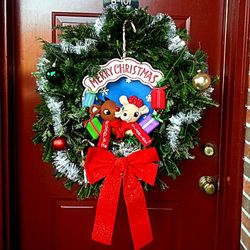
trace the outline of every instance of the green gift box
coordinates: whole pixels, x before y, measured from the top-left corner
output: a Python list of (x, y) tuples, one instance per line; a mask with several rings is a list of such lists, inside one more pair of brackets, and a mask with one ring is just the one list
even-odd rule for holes
[(89, 120), (86, 125), (86, 128), (92, 137), (94, 139), (98, 139), (98, 138), (100, 134), (102, 129), (102, 125), (100, 121), (96, 117), (94, 118)]

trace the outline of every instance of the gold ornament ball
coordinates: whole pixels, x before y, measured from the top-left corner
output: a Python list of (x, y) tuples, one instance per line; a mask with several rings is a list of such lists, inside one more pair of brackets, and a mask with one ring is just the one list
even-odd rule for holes
[(211, 79), (209, 75), (205, 73), (199, 73), (193, 77), (192, 82), (195, 89), (200, 90), (204, 90), (208, 88), (211, 84)]

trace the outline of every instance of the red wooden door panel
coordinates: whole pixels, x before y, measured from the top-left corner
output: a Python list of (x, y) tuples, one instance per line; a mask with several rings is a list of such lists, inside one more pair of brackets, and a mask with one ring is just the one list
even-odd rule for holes
[[(124, 203), (121, 199), (120, 202), (112, 247), (108, 247), (91, 241), (91, 232), (94, 220), (95, 200), (85, 201), (76, 201), (75, 196), (72, 192), (65, 190), (61, 182), (57, 182), (52, 175), (52, 168), (41, 162), (41, 148), (32, 145), (32, 124), (35, 119), (34, 107), (39, 103), (39, 98), (35, 92), (35, 79), (31, 77), (31, 72), (35, 70), (37, 59), (41, 54), (40, 46), (36, 39), (38, 37), (56, 41), (56, 34), (51, 31), (52, 24), (75, 24), (81, 22), (92, 22), (102, 11), (102, 0), (83, 1), (19, 0), (16, 7), (16, 30), (17, 34), (16, 51), (16, 86), (18, 133), (17, 143), (18, 151), (18, 206), (20, 245), (20, 250), (59, 250), (74, 249), (95, 250), (102, 249), (124, 250), (133, 249)], [(208, 141), (216, 145), (216, 156), (209, 158), (204, 156), (200, 147), (193, 152), (196, 157), (195, 161), (187, 161), (182, 164), (182, 176), (173, 181), (169, 178), (165, 179), (170, 187), (165, 193), (155, 189), (147, 194), (148, 207), (154, 235), (154, 242), (145, 248), (149, 250), (201, 250), (215, 250), (217, 236), (216, 231), (219, 195), (207, 196), (200, 191), (198, 185), (199, 178), (204, 175), (219, 176), (220, 142), (220, 109), (210, 109), (206, 114), (201, 132), (201, 146)], [(173, 16), (178, 26), (187, 28), (192, 38), (188, 45), (193, 49), (200, 47), (208, 53), (209, 57), (210, 73), (221, 75), (223, 67), (223, 21), (224, 1), (194, 0), (160, 0), (156, 1), (142, 0), (140, 6), (149, 6), (150, 13), (163, 12)], [(222, 86), (216, 86), (215, 97), (221, 103)]]

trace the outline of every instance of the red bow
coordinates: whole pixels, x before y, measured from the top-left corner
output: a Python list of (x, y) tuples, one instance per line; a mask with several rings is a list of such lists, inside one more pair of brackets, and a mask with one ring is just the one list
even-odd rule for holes
[(104, 178), (105, 178), (99, 197), (96, 210), (96, 214), (94, 226), (92, 234), (92, 239), (105, 244), (111, 245), (112, 238), (120, 191), (122, 181), (123, 179), (123, 194), (127, 209), (130, 227), (135, 249), (140, 249), (153, 240), (151, 226), (147, 210), (145, 198), (142, 187), (138, 178), (139, 178), (153, 186), (155, 181), (156, 175), (158, 170), (158, 166), (155, 162), (159, 161), (159, 157), (155, 148), (149, 148), (138, 151), (126, 157), (117, 158), (110, 152), (102, 148), (93, 147), (89, 149), (85, 163), (85, 168), (88, 180), (92, 184)]

